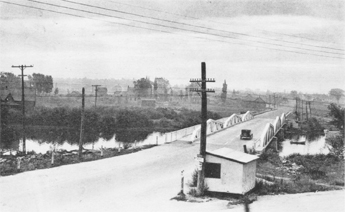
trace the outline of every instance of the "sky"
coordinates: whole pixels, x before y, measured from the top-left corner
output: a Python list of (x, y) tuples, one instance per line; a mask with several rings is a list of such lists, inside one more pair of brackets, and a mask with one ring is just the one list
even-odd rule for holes
[(20, 74), (20, 69), (11, 68), (12, 65), (34, 65), (34, 67), (25, 69), (25, 74), (40, 73), (58, 78), (92, 78), (103, 79), (112, 78), (119, 79), (123, 78), (136, 79), (148, 76), (152, 81), (156, 77), (163, 77), (169, 80), (172, 85), (188, 85), (190, 78), (201, 78), (201, 61), (206, 63), (207, 78), (215, 78), (216, 83), (209, 83), (207, 87), (221, 87), (225, 80), (229, 89), (241, 90), (246, 89), (277, 92), (288, 92), (295, 90), (305, 93), (328, 93), (331, 88), (345, 89), (345, 45), (344, 2), (340, 0), (231, 0), (227, 1), (197, 0), (153, 0), (149, 1), (129, 0), (106, 0), (102, 1), (90, 0), (0, 0), (0, 71)]

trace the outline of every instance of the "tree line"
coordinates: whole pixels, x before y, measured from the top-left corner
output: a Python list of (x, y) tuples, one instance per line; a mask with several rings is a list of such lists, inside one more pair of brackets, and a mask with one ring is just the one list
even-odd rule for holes
[[(44, 75), (39, 73), (33, 73), (32, 75), (28, 75), (28, 80), (25, 81), (26, 84), (25, 87), (30, 87), (35, 88), (36, 92), (39, 93), (51, 93), (53, 90), (53, 80), (52, 76), (48, 75)], [(17, 76), (12, 73), (8, 72), (5, 72), (1, 74), (1, 81), (2, 85), (1, 89), (13, 90), (16, 89), (21, 89), (22, 85), (21, 78), (20, 76)]]

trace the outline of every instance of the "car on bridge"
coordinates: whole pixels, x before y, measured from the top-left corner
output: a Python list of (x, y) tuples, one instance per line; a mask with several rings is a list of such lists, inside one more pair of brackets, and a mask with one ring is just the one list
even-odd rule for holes
[(242, 129), (241, 132), (240, 139), (243, 140), (251, 140), (253, 137), (253, 133), (251, 133), (251, 130), (247, 129)]

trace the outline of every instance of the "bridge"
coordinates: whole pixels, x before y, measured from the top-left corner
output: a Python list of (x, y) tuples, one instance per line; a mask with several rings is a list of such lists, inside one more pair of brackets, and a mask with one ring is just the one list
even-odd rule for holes
[[(215, 120), (211, 119), (207, 120), (207, 143), (212, 146), (212, 143), (222, 143), (225, 145), (229, 145), (229, 147), (234, 149), (243, 151), (243, 145), (246, 145), (246, 149), (250, 152), (255, 152), (259, 153), (265, 150), (266, 147), (275, 139), (278, 132), (283, 128), (286, 123), (286, 118), (291, 112), (286, 113), (278, 111), (276, 111), (277, 114), (275, 119), (268, 119), (264, 121), (260, 120), (260, 124), (253, 126), (250, 121), (255, 122), (256, 117), (260, 117), (260, 115), (255, 113), (251, 111), (247, 111), (246, 113), (242, 114), (233, 114), (229, 117), (221, 118), (223, 119)], [(200, 140), (201, 125), (197, 125), (190, 128), (183, 129), (175, 132), (170, 132), (171, 141), (178, 140), (188, 141), (194, 143)], [(254, 136), (252, 140), (246, 141), (240, 139), (239, 137), (241, 126), (245, 129), (250, 129), (254, 132)], [(234, 130), (237, 130), (237, 136), (233, 137), (233, 130), (230, 129), (233, 128), (238, 125), (240, 125)], [(248, 122), (248, 124), (243, 125), (244, 122)], [(229, 133), (225, 132), (229, 130)], [(186, 132), (184, 134), (180, 132)]]

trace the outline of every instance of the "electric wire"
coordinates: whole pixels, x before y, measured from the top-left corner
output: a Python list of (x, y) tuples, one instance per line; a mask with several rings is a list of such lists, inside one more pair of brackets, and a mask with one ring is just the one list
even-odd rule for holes
[[(60, 14), (72, 16), (80, 18), (84, 18), (87, 19), (100, 21), (100, 20), (100, 19), (91, 18), (79, 15), (63, 12), (61, 12), (53, 10), (43, 8), (32, 6), (26, 5), (10, 2), (0, 0), (0, 2), (13, 5), (29, 8), (39, 10), (55, 13)], [(170, 32), (162, 30), (157, 29), (149, 28), (138, 26), (122, 23), (110, 21), (105, 20), (101, 20), (101, 21), (107, 22), (119, 25), (121, 25), (129, 27), (142, 29), (154, 31), (166, 33), (170, 33)]]
[[(50, 10), (36, 7), (25, 5), (9, 2), (4, 1), (0, 1), (1, 2), (5, 3), (24, 7), (41, 10), (50, 12), (57, 13), (74, 16), (76, 17), (89, 19), (98, 20), (100, 19), (98, 19), (88, 18), (84, 16), (77, 15), (68, 13), (53, 11), (55, 10)], [(323, 55), (308, 53), (292, 51), (288, 50), (257, 46), (254, 46), (254, 47), (274, 50), (288, 52), (302, 54), (307, 55), (311, 55), (325, 57), (343, 59), (345, 58), (340, 57), (333, 57), (325, 55)], [(47, 3), (39, 2), (42, 4), (44, 4), (62, 8), (89, 13), (109, 17), (123, 19), (125, 18), (120, 17), (110, 16), (105, 14), (99, 13), (83, 10), (56, 5)], [(144, 29), (151, 30), (168, 33), (173, 33), (171, 32), (143, 27), (134, 26), (129, 24), (124, 24), (116, 22), (109, 21), (105, 21), (108, 22), (118, 24), (126, 26)], [(144, 23), (159, 26), (170, 28), (178, 29), (188, 31), (190, 31), (203, 34), (210, 35), (210, 34), (205, 33), (193, 30), (179, 29), (181, 28), (165, 26), (160, 24), (155, 24), (147, 22), (140, 22)], [(207, 40), (210, 40), (223, 42), (240, 45), (250, 46), (252, 45), (245, 44), (228, 42), (219, 40), (209, 39)], [(222, 36), (221, 37), (229, 38), (231, 37)], [(211, 34), (211, 35), (220, 36), (220, 35)], [(136, 20), (132, 20), (137, 22), (139, 22)], [(124, 19), (127, 20), (129, 19)], [(235, 39), (237, 38), (232, 38)]]
[[(67, 0), (61, 0), (61, 1), (83, 6), (110, 11), (124, 14), (129, 15), (136, 16), (142, 18), (146, 18), (171, 23), (183, 25), (191, 27), (200, 28), (207, 30), (211, 30), (216, 31), (230, 33), (238, 35), (256, 38), (264, 39), (282, 42), (297, 44), (294, 42), (291, 42), (277, 39), (260, 37), (261, 36), (255, 36), (243, 33), (233, 32), (232, 31), (220, 30), (212, 28), (194, 25), (192, 24), (188, 24), (180, 22), (152, 17), (138, 14), (130, 12), (126, 12), (124, 11), (106, 8), (78, 2)], [(313, 51), (321, 52), (330, 54), (343, 55), (345, 55), (343, 53), (339, 53), (326, 51), (310, 49), (297, 47), (293, 46), (289, 46), (278, 44), (270, 43), (259, 41), (255, 41), (244, 39), (239, 39), (250, 42), (255, 42), (264, 44), (282, 46), (290, 48), (294, 48), (302, 50)], [(38, 3), (40, 1), (31, 0), (27, 0)], [(298, 44), (302, 45), (301, 43), (296, 43)], [(315, 47), (317, 46), (312, 46)]]
[[(225, 38), (229, 38), (237, 40), (239, 40), (239, 39), (232, 37), (209, 33), (202, 32), (189, 29), (185, 29), (177, 27), (162, 25), (164, 24), (159, 24), (143, 21), (126, 18), (121, 17), (117, 16), (109, 15), (101, 13), (88, 11), (86, 10), (82, 10), (64, 6), (42, 2), (31, 0), (26, 0), (29, 1), (34, 2), (46, 5), (68, 9), (76, 11), (79, 11), (87, 13), (94, 14), (102, 16), (115, 18), (127, 20), (156, 26), (168, 28), (172, 29), (176, 29), (186, 31), (202, 34), (207, 35), (211, 35), (220, 37)], [(307, 55), (311, 55), (325, 57), (332, 58), (345, 59), (345, 58), (341, 57), (337, 57), (325, 55), (316, 54), (303, 52), (299, 52), (288, 50), (266, 47), (258, 46), (254, 46), (254, 47), (280, 51), (295, 53)], [(205, 38), (205, 39), (228, 43), (235, 44), (239, 45), (252, 46), (252, 45), (237, 43), (230, 42), (226, 41), (211, 39)], [(284, 47), (284, 45), (274, 44), (271, 45), (282, 46)], [(262, 42), (257, 42), (260, 43), (264, 43)], [(251, 41), (254, 42), (256, 41)], [(292, 48), (294, 47), (289, 47)]]
[[(125, 3), (115, 2), (116, 1), (111, 1), (109, 2), (121, 5), (125, 5), (131, 7), (139, 8), (147, 10), (152, 11), (163, 13), (171, 15), (178, 17), (189, 18), (196, 20), (198, 20), (200, 19), (192, 16), (182, 15), (181, 15), (174, 13), (169, 12), (155, 9), (139, 6), (129, 4)], [(299, 36), (286, 34), (284, 33), (279, 33), (271, 31), (265, 30), (260, 30), (260, 29), (258, 30), (267, 33), (272, 33), (296, 38), (300, 38), (315, 41), (320, 41), (318, 40)], [(293, 43), (301, 45), (316, 47), (330, 49), (340, 51), (344, 51), (344, 49), (328, 47), (324, 46), (320, 46), (307, 44), (303, 43), (292, 42), (281, 40), (283, 42)], [(216, 23), (225, 25), (230, 26), (229, 24), (221, 22), (216, 21), (204, 20), (211, 23)], [(249, 36), (253, 36), (248, 34), (243, 33), (239, 33), (238, 34), (248, 35)], [(259, 38), (266, 39), (268, 38), (262, 37)], [(236, 33), (238, 32), (234, 32), (232, 33)]]

